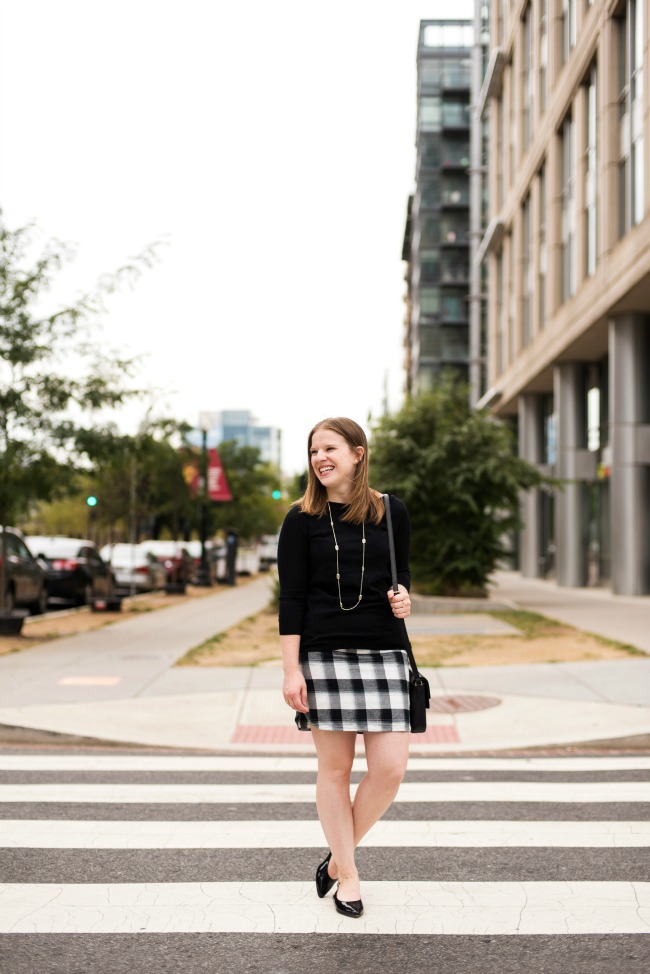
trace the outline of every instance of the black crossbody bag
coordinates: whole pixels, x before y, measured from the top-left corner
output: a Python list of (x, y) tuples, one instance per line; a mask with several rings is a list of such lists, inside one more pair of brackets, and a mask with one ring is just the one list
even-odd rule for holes
[[(406, 631), (407, 630), (403, 619), (407, 650), (410, 666), (409, 694), (410, 700), (410, 723), (411, 733), (423, 733), (427, 730), (426, 719), (426, 711), (429, 707), (430, 697), (430, 690), (428, 680), (419, 672)], [(383, 498), (385, 507), (390, 557), (392, 586), (394, 594), (399, 593), (397, 577), (394, 540), (389, 495), (384, 493)]]

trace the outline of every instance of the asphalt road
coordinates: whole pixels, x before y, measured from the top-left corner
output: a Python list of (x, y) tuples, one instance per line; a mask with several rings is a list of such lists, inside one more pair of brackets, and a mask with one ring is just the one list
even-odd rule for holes
[[(131, 974), (150, 971), (162, 974), (302, 974), (306, 971), (473, 974), (488, 970), (504, 974), (639, 974), (650, 969), (650, 806), (642, 799), (650, 779), (650, 757), (627, 757), (535, 759), (412, 761), (406, 781), (456, 789), (457, 800), (396, 802), (358, 853), (366, 910), (361, 922), (338, 919), (329, 898), (317, 900), (312, 877), (325, 848), (313, 802), (276, 801), (273, 791), (316, 783), (312, 758), (159, 755), (73, 750), (0, 750), (0, 970), (5, 974)], [(256, 802), (232, 802), (218, 792), (234, 785), (264, 789)], [(154, 785), (165, 790), (165, 800), (149, 804), (129, 800), (131, 791)], [(512, 800), (512, 782), (538, 787), (538, 801)], [(485, 801), (463, 800), (458, 785), (488, 788)], [(188, 788), (213, 787), (213, 801), (191, 803)], [(573, 801), (544, 800), (560, 784), (574, 787)], [(593, 784), (605, 789), (598, 801), (583, 798)], [(632, 800), (619, 801), (623, 788)]]

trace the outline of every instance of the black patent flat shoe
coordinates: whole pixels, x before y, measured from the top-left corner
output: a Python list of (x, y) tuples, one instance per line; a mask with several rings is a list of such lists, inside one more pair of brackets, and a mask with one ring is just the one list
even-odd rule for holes
[(331, 850), (326, 858), (318, 867), (316, 873), (316, 887), (318, 896), (321, 898), (325, 897), (337, 881), (329, 876), (328, 867), (332, 855)]
[(358, 918), (362, 916), (363, 912), (363, 905), (362, 900), (350, 901), (343, 901), (338, 899), (336, 891), (333, 896), (335, 907), (338, 913), (351, 918)]

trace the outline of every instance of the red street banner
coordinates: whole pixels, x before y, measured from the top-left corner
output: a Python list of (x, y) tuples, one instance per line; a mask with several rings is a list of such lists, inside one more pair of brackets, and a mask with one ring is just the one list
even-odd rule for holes
[(217, 448), (208, 449), (207, 493), (210, 500), (217, 501), (231, 501), (232, 497), (227, 480), (225, 472), (223, 469)]
[[(224, 470), (222, 466), (218, 450), (212, 447), (208, 451), (207, 488), (207, 497), (213, 501), (231, 501), (232, 497)], [(200, 459), (197, 457), (185, 465), (184, 474), (192, 492), (196, 497), (202, 487), (200, 472)]]

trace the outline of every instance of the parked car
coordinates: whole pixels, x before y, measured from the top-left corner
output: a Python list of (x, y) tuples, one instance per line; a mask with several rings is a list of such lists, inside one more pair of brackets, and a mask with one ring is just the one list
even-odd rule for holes
[(100, 554), (104, 561), (108, 563), (115, 578), (116, 586), (120, 589), (130, 591), (144, 592), (164, 588), (166, 581), (166, 573), (164, 565), (148, 547), (146, 543), (137, 544), (117, 543), (102, 547)]
[[(236, 571), (237, 575), (249, 575), (258, 573), (261, 567), (260, 552), (260, 545), (254, 544), (238, 545), (236, 561)], [(216, 574), (218, 579), (224, 579), (226, 576), (226, 547), (223, 545), (215, 549), (216, 569)]]
[[(46, 611), (48, 599), (47, 579), (45, 570), (31, 553), (21, 533), (16, 529), (7, 527), (6, 532), (7, 559), (6, 570), (5, 611), (10, 614), (16, 607), (27, 608), (34, 614), (40, 614)], [(0, 528), (0, 544), (2, 541), (2, 532)]]
[(166, 586), (184, 586), (192, 581), (194, 574), (194, 559), (183, 542), (166, 540), (152, 540), (143, 543), (148, 551), (152, 552), (164, 565), (166, 573)]
[(279, 534), (274, 535), (264, 535), (261, 540), (259, 548), (260, 566), (260, 570), (264, 571), (269, 569), (273, 565), (277, 563), (277, 554), (278, 550)]
[(95, 544), (89, 540), (59, 536), (31, 536), (26, 540), (34, 555), (44, 565), (47, 575), (47, 586), (49, 597), (74, 602), (78, 605), (91, 605), (95, 599), (111, 600), (114, 588), (114, 578), (111, 569), (102, 559)]

